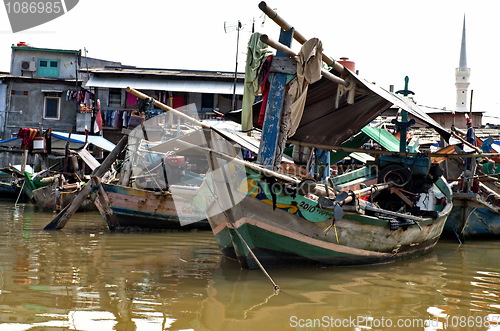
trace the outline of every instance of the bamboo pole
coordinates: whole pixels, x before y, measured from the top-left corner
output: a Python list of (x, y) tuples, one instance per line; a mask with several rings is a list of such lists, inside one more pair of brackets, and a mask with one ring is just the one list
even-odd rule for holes
[(472, 149), (479, 153), (482, 153), (482, 151), (479, 147), (475, 146), (463, 138), (458, 135), (454, 132), (452, 132), (452, 135), (459, 140), (464, 144), (471, 148)]
[[(261, 1), (258, 6), (264, 13), (284, 30), (288, 31), (293, 28), (293, 27), (277, 14), (278, 13), (269, 7), (268, 7), (265, 1)], [(341, 73), (344, 69), (344, 66), (330, 58), (323, 53), (322, 56), (323, 62), (333, 67), (337, 71)], [(300, 44), (304, 44), (308, 39), (303, 36), (295, 27), (293, 36), (295, 40), (299, 42)]]
[(154, 105), (159, 108), (163, 110), (168, 111), (196, 125), (200, 126), (204, 128), (211, 128), (210, 126), (195, 119), (181, 112), (162, 103), (149, 96), (130, 87), (127, 87), (126, 90), (129, 93), (134, 95), (139, 98), (146, 100), (152, 100)]
[[(292, 58), (296, 59), (297, 55), (294, 51), (287, 46), (274, 40), (270, 38), (266, 35), (261, 35), (260, 40), (268, 45), (285, 54)], [(343, 79), (339, 77), (334, 75), (325, 69), (321, 69), (321, 75), (330, 80), (334, 82), (342, 85), (348, 87), (349, 83)]]
[(352, 148), (339, 146), (308, 143), (291, 140), (288, 140), (288, 143), (294, 144), (299, 146), (314, 147), (326, 150), (333, 151), (355, 152), (362, 153), (381, 155), (392, 155), (415, 156), (440, 157), (443, 158), (471, 158), (484, 157), (493, 157), (500, 156), (500, 153), (486, 153), (464, 154), (442, 154), (438, 153), (414, 152), (404, 152), (406, 153), (388, 151), (382, 150), (372, 150), (357, 148)]
[[(242, 160), (226, 154), (210, 149), (204, 147), (198, 146), (180, 140), (176, 140), (179, 142), (194, 149), (198, 149), (205, 152), (209, 152), (214, 154), (229, 161), (233, 161), (239, 165), (243, 165), (252, 169), (270, 176), (273, 176), (279, 179), (291, 182), (298, 184), (301, 181), (296, 179), (274, 171), (262, 167), (257, 164)], [(223, 132), (214, 128), (209, 125), (196, 120), (195, 119), (176, 110), (158, 101), (153, 99), (156, 106), (164, 110), (169, 111), (184, 118), (192, 123), (200, 126), (204, 128), (211, 129), (215, 131), (219, 134), (230, 140)], [(140, 98), (145, 99), (150, 99), (152, 98), (132, 88), (127, 87), (126, 91)]]

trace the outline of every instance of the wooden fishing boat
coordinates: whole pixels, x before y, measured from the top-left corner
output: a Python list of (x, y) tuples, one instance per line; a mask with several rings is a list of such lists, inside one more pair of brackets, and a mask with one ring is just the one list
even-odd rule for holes
[(0, 168), (0, 198), (7, 199), (17, 199), (26, 200), (24, 195), (22, 193), (22, 189), (24, 180), (23, 178), (23, 174), (14, 167), (10, 166), (11, 167)]
[[(467, 238), (480, 238), (500, 236), (500, 189), (497, 183), (498, 179), (484, 174), (478, 167), (475, 170), (465, 169), (458, 178), (454, 178), (452, 183), (453, 197), (453, 208), (447, 221), (443, 232), (448, 236), (456, 237), (461, 241)], [(451, 161), (453, 162), (448, 163), (452, 165), (458, 162)]]
[[(220, 169), (209, 184), (217, 197), (206, 211), (208, 219), (221, 250), (227, 257), (236, 257), (243, 268), (255, 268), (264, 266), (305, 264), (342, 265), (384, 263), (420, 255), (432, 249), (439, 239), (452, 206), (451, 190), (429, 158), (424, 156), (387, 155), (356, 174), (350, 173), (342, 188), (320, 182), (316, 183), (278, 172), (276, 161), (284, 142), (316, 149), (333, 150), (360, 130), (384, 110), (394, 106), (424, 121), (444, 135), (450, 135), (447, 132), (410, 102), (361, 79), (355, 74), (337, 63), (329, 62), (334, 68), (328, 72), (321, 71), (322, 78), (312, 83), (306, 93), (303, 112), (293, 135), (280, 133), (287, 115), (282, 108), (286, 87), (286, 74), (275, 72), (272, 78), (262, 134), (262, 140), (256, 164), (242, 162), (228, 150), (220, 149), (218, 140), (224, 139), (223, 134), (217, 137), (212, 133), (211, 170)], [(282, 27), (280, 41), (291, 41), (292, 37), (302, 36), (262, 2), (260, 8)], [(300, 57), (286, 46), (262, 36), (261, 40), (278, 49), (277, 58)], [(406, 137), (407, 121), (400, 124)], [(407, 153), (404, 142), (401, 152)], [(320, 54), (317, 47), (314, 54)]]
[[(475, 158), (465, 159), (452, 159), (447, 161), (448, 181), (452, 182), (453, 200), (453, 207), (444, 228), (444, 235), (455, 237), (462, 241), (466, 238), (480, 238), (496, 236), (500, 235), (500, 189), (497, 178), (493, 177), (491, 169), (485, 171), (487, 167), (498, 162), (498, 157), (488, 157), (488, 162), (483, 165), (478, 164)], [(482, 139), (475, 136), (475, 131), (469, 118), (467, 122), (469, 126), (466, 133), (454, 130), (453, 134), (457, 141), (455, 146), (444, 147), (450, 154), (459, 151), (483, 153), (493, 151), (486, 150)]]
[[(43, 186), (30, 186), (34, 184), (29, 183), (25, 186), (30, 187), (31, 198), (38, 208), (55, 211), (59, 211), (71, 203), (78, 194), (84, 184), (80, 182), (70, 183), (66, 182), (64, 175), (60, 174), (53, 175), (55, 176), (46, 177), (42, 179)], [(97, 210), (97, 209), (89, 196), (82, 203), (78, 209), (78, 211), (86, 211)]]
[[(72, 134), (66, 134), (65, 155), (61, 171), (53, 170), (61, 164), (57, 163), (48, 168), (36, 173), (24, 173), (24, 181), (23, 190), (26, 195), (40, 208), (59, 212), (71, 204), (73, 200), (77, 197), (89, 178), (85, 173), (85, 165), (94, 171), (100, 164), (87, 149), (91, 140), (107, 149), (115, 145), (101, 137), (88, 138), (90, 136), (78, 135), (74, 136), (83, 136), (85, 140), (73, 138)], [(79, 211), (89, 211), (97, 209), (90, 196), (87, 196), (76, 209)], [(70, 149), (71, 143), (75, 143), (84, 145), (78, 150)]]
[(453, 234), (462, 240), (464, 238), (472, 238), (500, 236), (500, 194), (492, 190), (482, 183), (478, 181), (476, 192), (453, 192), (453, 202), (454, 206), (449, 216), (445, 226), (445, 231), (449, 234)]
[[(131, 131), (128, 136), (127, 161), (123, 167), (123, 171), (119, 175), (119, 184), (109, 182), (101, 184), (103, 190), (97, 193), (102, 203), (101, 212), (110, 229), (115, 230), (125, 228), (148, 229), (162, 230), (167, 229), (188, 230), (192, 229), (211, 230), (205, 214), (204, 201), (193, 203), (208, 167), (208, 163), (205, 153), (197, 150), (185, 148), (183, 144), (187, 144), (199, 146), (204, 144), (201, 133), (185, 125), (187, 133), (179, 137), (165, 134), (158, 134), (159, 130), (157, 123), (167, 123), (171, 121), (168, 114), (161, 114), (145, 121), (142, 126)], [(233, 132), (225, 133), (247, 150), (258, 152), (258, 142), (250, 137)], [(145, 140), (156, 136), (165, 140), (155, 141)], [(160, 128), (163, 132), (170, 131), (168, 124)]]
[[(258, 260), (267, 265), (295, 263), (332, 264), (336, 265), (374, 263), (382, 263), (420, 255), (432, 249), (441, 235), (445, 221), (451, 209), (451, 190), (427, 157), (417, 154), (411, 157), (387, 155), (377, 164), (332, 179), (333, 185), (323, 185), (268, 169), (261, 165), (245, 161), (240, 157), (232, 155), (235, 145), (225, 132), (201, 125), (204, 129), (203, 135), (207, 140), (205, 145), (191, 145), (193, 149), (208, 152), (211, 169), (197, 193), (208, 203), (206, 214), (219, 247), (225, 256), (238, 259), (244, 268), (255, 268)], [(148, 97), (128, 87), (128, 92), (142, 98)], [(156, 146), (151, 151), (160, 151), (163, 146)], [(168, 109), (165, 105), (155, 101), (156, 105)]]
[[(124, 173), (120, 176), (130, 178), (125, 185), (108, 182), (99, 183), (102, 188), (96, 192), (101, 202), (97, 204), (100, 211), (111, 230), (117, 230), (125, 228), (148, 229), (180, 229), (184, 230), (197, 229), (209, 230), (209, 226), (205, 216), (204, 210), (193, 203), (193, 199), (203, 179), (201, 175), (186, 170), (187, 164), (184, 156), (169, 156), (165, 153), (158, 153), (142, 148), (134, 153), (128, 153), (129, 164), (128, 169), (135, 169), (130, 177)], [(141, 145), (150, 145), (150, 142), (142, 141)]]
[[(419, 255), (431, 249), (439, 239), (446, 219), (451, 209), (451, 192), (443, 180), (439, 179), (430, 191), (419, 193), (419, 201), (432, 201), (432, 205), (420, 208), (412, 214), (409, 207), (403, 212), (393, 210), (398, 202), (396, 197), (391, 198), (390, 207), (382, 208), (378, 206), (392, 194), (390, 190), (399, 189), (390, 185), (371, 186), (363, 190), (338, 192), (337, 197), (317, 196), (318, 192), (302, 194), (291, 191), (287, 194), (285, 187), (293, 183), (284, 181), (282, 177), (271, 185), (272, 178), (251, 168), (244, 168), (246, 175), (241, 184), (239, 193), (245, 193), (245, 197), (229, 210), (208, 217), (210, 224), (222, 252), (229, 257), (236, 256), (243, 268), (254, 268), (258, 267), (254, 254), (263, 266), (295, 264), (324, 264), (341, 265), (382, 263)], [(361, 199), (362, 195), (374, 195), (372, 202)], [(407, 207), (403, 203), (399, 202), (399, 207)], [(215, 202), (213, 208), (220, 209)], [(392, 174), (398, 177), (402, 174)]]
[(0, 182), (0, 198), (12, 199), (16, 199), (20, 192), (20, 187), (14, 183), (12, 182)]
[(107, 219), (108, 227), (113, 230), (124, 228), (157, 229), (202, 229), (209, 230), (210, 228), (204, 212), (194, 204), (192, 202), (198, 188), (187, 186), (170, 186), (168, 191), (154, 191), (113, 184), (101, 183), (105, 192), (108, 205), (111, 212), (109, 218)]

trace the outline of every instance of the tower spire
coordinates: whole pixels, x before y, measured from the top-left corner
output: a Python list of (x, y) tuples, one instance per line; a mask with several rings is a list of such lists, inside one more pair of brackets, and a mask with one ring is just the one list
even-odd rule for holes
[(463, 25), (461, 46), (459, 67), (455, 71), (456, 80), (455, 84), (457, 93), (456, 102), (456, 112), (467, 112), (467, 99), (468, 89), (470, 82), (470, 70), (467, 66), (466, 51), (466, 38), (465, 17), (464, 13), (464, 18)]
[(463, 26), (462, 35), (461, 48), (460, 57), (459, 68), (467, 68), (467, 64), (466, 47), (466, 30), (465, 19), (465, 15), (464, 13)]

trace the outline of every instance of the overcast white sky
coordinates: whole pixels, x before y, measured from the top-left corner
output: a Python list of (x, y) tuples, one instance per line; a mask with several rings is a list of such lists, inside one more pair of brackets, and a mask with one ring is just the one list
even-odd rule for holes
[[(414, 91), (417, 103), (432, 107), (451, 109), (455, 107), (455, 68), (458, 67), (463, 18), (466, 14), (467, 40), (467, 60), (471, 73), (471, 84), (469, 89), (473, 91), (473, 110), (484, 111), (498, 119), (487, 117), (482, 122), (500, 122), (500, 101), (499, 84), (493, 80), (500, 78), (498, 35), (500, 31), (497, 0), (426, 0), (412, 1), (390, 0), (354, 0), (344, 1), (322, 0), (297, 2), (288, 0), (268, 0), (268, 4), (307, 38), (317, 37), (322, 40), (325, 54), (336, 59), (345, 56), (355, 61), (361, 76), (386, 88), (392, 83), (396, 89), (403, 89), (405, 75), (410, 76), (410, 89)], [(242, 22), (246, 25), (240, 33), (239, 72), (244, 70), (245, 50), (254, 19), (256, 31), (268, 34), (278, 40), (279, 28), (269, 18), (263, 22), (263, 16), (258, 7), (259, 0), (194, 0), (168, 1), (146, 0), (138, 1), (80, 0), (77, 6), (66, 14), (50, 22), (23, 32), (12, 33), (5, 8), (0, 9), (0, 71), (9, 71), (10, 65), (11, 45), (23, 41), (35, 47), (88, 50), (88, 56), (117, 61), (138, 67), (234, 71), (237, 32), (224, 32), (224, 23)], [(291, 48), (298, 50), (300, 45), (295, 41)]]

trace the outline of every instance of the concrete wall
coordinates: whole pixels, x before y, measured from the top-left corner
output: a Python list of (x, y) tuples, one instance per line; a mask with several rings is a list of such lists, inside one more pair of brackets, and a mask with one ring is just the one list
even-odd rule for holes
[[(431, 117), (442, 126), (447, 129), (451, 128), (452, 122), (452, 115), (449, 113), (429, 113), (430, 118)], [(463, 112), (457, 112), (455, 115), (455, 127), (462, 129), (467, 129), (465, 116)], [(482, 127), (482, 113), (477, 112), (473, 112), (471, 118), (473, 127)]]
[[(76, 87), (71, 84), (66, 84), (62, 82), (51, 84), (28, 82), (12, 81), (11, 89), (13, 92), (8, 96), (10, 107), (6, 113), (7, 121), (3, 139), (9, 138), (18, 132), (20, 127), (38, 128), (41, 123), (44, 129), (51, 128), (58, 131), (68, 131), (74, 128), (76, 121), (77, 103), (74, 101), (67, 101), (65, 97), (68, 89), (74, 90)], [(60, 108), (60, 117), (58, 120), (54, 119), (43, 119), (44, 107), (44, 99), (46, 95), (43, 90), (53, 90), (61, 91)]]
[[(5, 126), (5, 119), (7, 107), (7, 96), (8, 84), (1, 81), (0, 82), (0, 133), (4, 131), (2, 130)], [(0, 134), (0, 139), (1, 137), (2, 139), (2, 135)]]
[[(59, 78), (66, 79), (75, 79), (77, 73), (76, 71), (78, 66), (76, 54), (53, 51), (47, 51), (35, 50), (32, 48), (26, 48), (26, 50), (17, 48), (12, 50), (11, 67), (10, 74), (18, 76), (23, 76), (37, 78), (38, 76), (38, 60), (42, 59), (59, 61)], [(21, 68), (22, 61), (31, 61), (35, 62), (35, 71), (23, 71)]]

